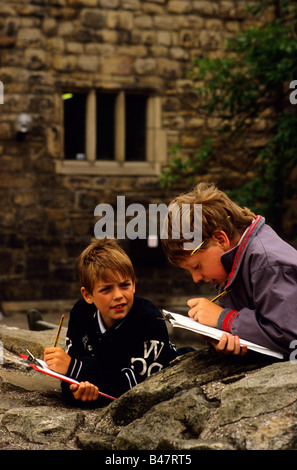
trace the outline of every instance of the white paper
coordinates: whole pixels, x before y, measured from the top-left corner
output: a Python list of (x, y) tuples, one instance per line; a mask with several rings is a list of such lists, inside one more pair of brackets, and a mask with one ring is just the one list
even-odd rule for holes
[[(81, 383), (71, 378), (53, 371), (47, 366), (46, 362), (40, 359), (36, 359), (40, 366), (39, 366), (35, 364), (30, 364), (33, 369), (40, 372), (55, 378), (71, 383), (75, 384), (79, 384)], [(115, 398), (111, 396), (100, 391), (99, 390), (99, 395), (101, 395), (106, 397), (112, 400), (115, 400)], [(28, 356), (20, 355), (24, 358)]]
[(40, 365), (41, 366), (36, 365), (32, 365), (32, 366), (34, 369), (51, 376), (61, 380), (66, 381), (70, 383), (78, 384), (78, 386), (80, 382), (77, 381), (64, 375), (58, 373), (52, 370), (47, 366), (46, 362), (41, 360), (42, 359), (37, 359), (37, 360)]

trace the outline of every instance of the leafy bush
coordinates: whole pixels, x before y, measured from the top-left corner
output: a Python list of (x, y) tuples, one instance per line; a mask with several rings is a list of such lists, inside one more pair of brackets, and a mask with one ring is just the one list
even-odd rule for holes
[[(248, 10), (255, 16), (263, 14), (269, 6), (274, 8), (275, 18), (269, 22), (240, 31), (234, 38), (228, 39), (226, 46), (226, 58), (216, 59), (205, 57), (195, 60), (190, 74), (193, 79), (202, 84), (195, 91), (200, 95), (205, 112), (209, 115), (220, 119), (221, 124), (218, 133), (225, 138), (242, 136), (247, 133), (257, 118), (269, 111), (272, 121), (266, 145), (252, 156), (256, 175), (239, 188), (233, 188), (232, 193), (239, 202), (265, 215), (273, 225), (279, 226), (285, 206), (285, 200), (297, 194), (297, 185), (289, 183), (291, 173), (297, 162), (297, 108), (290, 101), (290, 83), (297, 79), (297, 8), (296, 1), (275, 0), (257, 0)], [(182, 149), (175, 148), (167, 170), (161, 176), (161, 183), (165, 188), (185, 178), (189, 182), (206, 169), (206, 165), (212, 157), (214, 150), (210, 137), (195, 156), (185, 160), (181, 158)]]

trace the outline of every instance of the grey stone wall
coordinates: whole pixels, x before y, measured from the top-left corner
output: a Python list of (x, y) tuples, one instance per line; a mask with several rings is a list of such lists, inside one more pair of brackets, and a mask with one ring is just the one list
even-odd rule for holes
[[(1, 301), (75, 298), (79, 293), (75, 269), (75, 259), (94, 234), (94, 207), (103, 202), (115, 204), (117, 195), (126, 195), (127, 203), (135, 201), (143, 204), (168, 202), (173, 194), (160, 190), (157, 174), (100, 174), (60, 173), (56, 171), (56, 161), (62, 161), (63, 120), (61, 114), (61, 90), (73, 87), (86, 88), (106, 87), (120, 89), (150, 88), (162, 98), (161, 123), (166, 135), (167, 149), (179, 142), (187, 155), (195, 152), (207, 128), (215, 128), (217, 122), (210, 120), (206, 121), (200, 113), (198, 101), (187, 73), (194, 58), (207, 54), (213, 57), (222, 54), (224, 39), (248, 22), (245, 11), (246, 0), (197, 1), (183, 0), (30, 0), (12, 0), (0, 4), (0, 48), (1, 60), (0, 79), (4, 86), (4, 104), (0, 104), (0, 293)], [(188, 283), (188, 279), (165, 264), (159, 253), (155, 257), (155, 267), (147, 263), (149, 256), (138, 267), (141, 293), (160, 295), (172, 288), (172, 281), (177, 298), (183, 292), (182, 281)], [(19, 113), (28, 113), (32, 119), (32, 126), (25, 140), (17, 141), (15, 123)], [(241, 175), (240, 166), (234, 158), (230, 166), (234, 179)], [(213, 170), (212, 177), (220, 174), (221, 168), (219, 163)], [(135, 250), (130, 242), (125, 247), (131, 251)], [(160, 276), (165, 280), (160, 286)], [(177, 278), (180, 291), (176, 287)]]

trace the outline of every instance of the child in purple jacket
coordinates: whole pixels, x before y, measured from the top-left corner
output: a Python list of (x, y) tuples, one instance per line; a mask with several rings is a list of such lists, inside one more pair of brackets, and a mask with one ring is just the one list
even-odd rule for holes
[(183, 247), (186, 240), (181, 238), (176, 239), (171, 235), (170, 226), (172, 222), (169, 211), (168, 237), (162, 241), (165, 254), (170, 262), (188, 270), (191, 274), (194, 282), (204, 281), (212, 284), (225, 294), (216, 304), (204, 298), (195, 298), (188, 301), (190, 317), (206, 325), (216, 327), (234, 336), (234, 351), (238, 351), (240, 347), (238, 337), (264, 346), (287, 355), (292, 351), (293, 341), (297, 339), (297, 308), (296, 304), (297, 284), (297, 251), (283, 240), (265, 223), (265, 219), (252, 213), (249, 209), (240, 207), (230, 200), (228, 196), (211, 184), (200, 183), (190, 193), (177, 197), (171, 204), (189, 204), (192, 211), (195, 204), (202, 204), (202, 242), (194, 251), (186, 251)]

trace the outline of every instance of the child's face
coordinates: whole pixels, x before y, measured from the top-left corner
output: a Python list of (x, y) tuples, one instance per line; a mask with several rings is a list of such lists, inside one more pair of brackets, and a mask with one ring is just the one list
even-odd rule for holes
[(135, 283), (130, 279), (119, 278), (119, 281), (112, 281), (107, 283), (99, 279), (95, 284), (92, 294), (89, 294), (83, 286), (81, 290), (83, 296), (88, 303), (94, 303), (101, 315), (107, 329), (111, 327), (116, 321), (125, 318), (133, 304), (135, 288)]
[(189, 256), (179, 263), (180, 267), (188, 270), (191, 274), (194, 282), (197, 283), (203, 281), (207, 283), (212, 283), (216, 287), (217, 285), (224, 286), (228, 275), (227, 274), (221, 261), (222, 254), (226, 251), (219, 243), (211, 241), (208, 247), (200, 251), (198, 250), (193, 256)]

